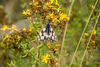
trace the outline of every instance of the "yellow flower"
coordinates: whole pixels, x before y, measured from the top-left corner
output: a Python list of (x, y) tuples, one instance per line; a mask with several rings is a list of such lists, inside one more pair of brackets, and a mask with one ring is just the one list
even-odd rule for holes
[(58, 0), (56, 0), (55, 5), (59, 5), (58, 2)]
[(52, 4), (54, 0), (50, 0), (51, 5)]
[(27, 15), (25, 11), (24, 10), (22, 14)]
[(3, 9), (3, 7), (4, 6), (0, 5), (0, 8)]
[(54, 17), (53, 20), (56, 21), (57, 21), (57, 17)]
[(65, 18), (69, 21), (70, 19), (70, 17)]
[(89, 36), (89, 34), (87, 33), (85, 33), (85, 36)]
[(22, 15), (23, 14), (27, 16), (27, 15), (31, 15), (30, 10), (28, 8), (26, 11), (23, 11)]
[(46, 5), (49, 6), (52, 4), (48, 2), (47, 1)]
[(26, 28), (23, 28), (23, 31), (26, 31)]
[(68, 19), (67, 14), (65, 14), (61, 13), (60, 15), (60, 19), (58, 20), (61, 20)]
[(93, 4), (92, 6), (92, 10), (94, 8)]
[(17, 26), (16, 25), (12, 25), (10, 33), (14, 32), (15, 31), (13, 30), (18, 31)]
[(27, 16), (28, 15), (32, 15), (31, 14), (30, 12), (28, 8), (26, 11)]
[(58, 49), (56, 48), (53, 50), (58, 51)]
[(10, 29), (14, 30), (18, 30), (16, 25), (12, 25), (12, 28)]
[(55, 57), (55, 61), (58, 61), (57, 57), (56, 59)]
[(17, 38), (18, 39), (22, 38), (18, 35)]
[(52, 14), (49, 14), (49, 15), (52, 19), (54, 16), (53, 12)]
[(61, 10), (63, 9), (59, 9), (62, 7), (60, 6), (56, 9), (58, 12)]
[(43, 62), (48, 63), (46, 62), (50, 59), (50, 55), (47, 54), (47, 55), (42, 56), (42, 58), (41, 62)]
[(33, 27), (30, 27), (29, 31), (32, 32), (33, 32)]
[(38, 4), (38, 2), (36, 2), (35, 1), (34, 6), (37, 6)]
[(7, 34), (3, 39), (3, 41), (7, 38), (13, 38)]
[(95, 41), (91, 41), (94, 43), (95, 43)]
[(58, 20), (56, 21), (60, 23), (60, 20)]
[(8, 25), (4, 25), (3, 28), (0, 29), (1, 30), (5, 31), (7, 29), (11, 29), (7, 27), (9, 26)]
[(96, 30), (94, 30), (93, 33), (93, 35), (96, 35)]

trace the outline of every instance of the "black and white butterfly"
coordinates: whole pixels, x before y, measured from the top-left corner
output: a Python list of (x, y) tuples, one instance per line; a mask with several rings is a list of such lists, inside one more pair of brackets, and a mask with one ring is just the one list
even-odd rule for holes
[(55, 33), (49, 23), (48, 22), (46, 26), (45, 24), (45, 26), (40, 32), (37, 38), (37, 41), (42, 42), (48, 42), (46, 41), (50, 40), (50, 42), (56, 42), (57, 40), (56, 35), (55, 37)]

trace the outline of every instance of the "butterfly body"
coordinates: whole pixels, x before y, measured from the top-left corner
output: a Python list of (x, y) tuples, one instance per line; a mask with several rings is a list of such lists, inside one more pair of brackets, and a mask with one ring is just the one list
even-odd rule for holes
[(42, 42), (48, 42), (46, 41), (50, 40), (50, 42), (56, 42), (56, 38), (55, 33), (49, 23), (40, 31), (40, 32), (37, 38), (37, 41)]
[(50, 27), (49, 22), (46, 26), (48, 36), (49, 34), (50, 36)]

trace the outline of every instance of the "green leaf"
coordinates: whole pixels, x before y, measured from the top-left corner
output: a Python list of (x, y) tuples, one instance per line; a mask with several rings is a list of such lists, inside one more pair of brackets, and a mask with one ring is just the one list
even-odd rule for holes
[(38, 46), (36, 47), (39, 48), (43, 46), (43, 44), (42, 44)]

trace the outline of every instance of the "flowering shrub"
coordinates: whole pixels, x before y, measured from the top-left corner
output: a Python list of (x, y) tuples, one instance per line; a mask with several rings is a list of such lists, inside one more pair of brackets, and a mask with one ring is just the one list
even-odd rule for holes
[[(88, 53), (92, 54), (90, 53), (92, 53), (95, 48), (96, 50), (97, 42), (99, 41), (95, 40), (98, 38), (95, 38), (99, 36), (96, 36), (96, 30), (94, 30), (93, 33), (90, 43), (88, 47)], [(85, 33), (85, 43), (87, 47), (87, 44), (89, 37), (91, 33), (91, 30), (89, 33)]]
[(32, 17), (29, 19), (33, 20), (37, 19), (43, 23), (44, 23), (44, 24), (48, 22), (52, 23), (52, 26), (53, 24), (56, 28), (59, 27), (57, 28), (64, 26), (67, 21), (71, 19), (68, 17), (67, 18), (67, 14), (65, 14), (62, 12), (61, 5), (59, 5), (58, 0), (54, 1), (56, 0), (49, 0), (51, 1), (47, 0), (49, 1), (35, 0), (37, 1), (34, 0), (33, 2), (29, 3), (29, 9), (28, 9), (25, 11), (23, 11), (24, 17), (25, 18), (27, 18)]
[[(3, 40), (1, 43), (2, 51), (3, 55), (8, 59), (10, 58), (12, 61), (9, 62), (7, 59), (8, 63), (6, 63), (10, 66), (18, 66), (16, 67), (23, 65), (21, 62), (24, 61), (23, 58), (26, 58), (30, 60), (27, 61), (27, 63), (30, 67), (30, 65), (34, 65), (43, 67), (45, 63), (46, 64), (50, 66), (57, 66), (59, 54), (60, 46), (60, 40), (58, 39), (59, 40), (55, 43), (45, 42), (47, 43), (38, 43), (36, 39), (37, 39), (37, 36), (40, 30), (43, 26), (49, 22), (53, 27), (55, 30), (55, 28), (58, 29), (63, 29), (65, 25), (66, 22), (70, 20), (69, 16), (68, 18), (66, 13), (65, 15), (62, 11), (61, 7), (58, 2), (58, 0), (43, 1), (41, 0), (33, 0), (33, 2), (29, 3), (29, 8), (25, 10), (23, 10), (24, 19), (27, 19), (30, 24), (30, 25), (29, 29), (23, 28), (23, 30), (18, 30), (18, 28), (14, 25), (12, 25), (11, 29), (8, 25), (4, 25), (0, 30), (3, 30), (5, 32), (7, 30), (11, 31), (10, 32), (10, 34), (7, 34), (5, 33)], [(7, 55), (6, 51), (9, 51), (9, 54)], [(19, 61), (19, 59), (22, 60), (22, 61)], [(23, 64), (27, 65), (25, 64), (26, 62)], [(58, 31), (57, 29), (56, 31)], [(13, 57), (14, 56), (16, 57)]]

